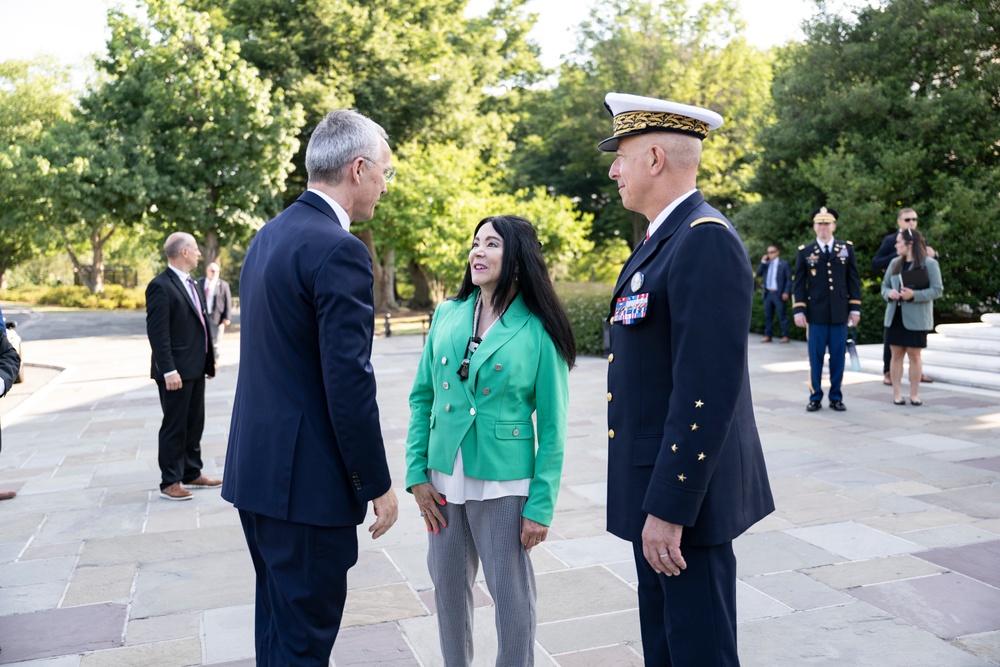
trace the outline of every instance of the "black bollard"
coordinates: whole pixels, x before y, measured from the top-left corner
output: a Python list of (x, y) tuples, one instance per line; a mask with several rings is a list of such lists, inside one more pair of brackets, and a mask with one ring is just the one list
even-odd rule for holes
[(390, 317), (391, 317), (389, 313), (386, 313), (384, 317), (384, 333), (386, 338), (390, 337), (391, 335)]

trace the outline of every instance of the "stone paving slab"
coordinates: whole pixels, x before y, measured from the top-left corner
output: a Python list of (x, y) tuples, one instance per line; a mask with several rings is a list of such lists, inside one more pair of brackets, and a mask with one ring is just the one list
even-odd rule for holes
[[(742, 662), (749, 665), (1000, 666), (1000, 629), (996, 625), (1000, 521), (1000, 393), (936, 385), (921, 389), (927, 403), (922, 409), (895, 409), (879, 375), (848, 372), (844, 388), (848, 412), (807, 414), (805, 345), (797, 343), (782, 346), (750, 345), (751, 386), (778, 510), (733, 543), (738, 558), (737, 609)], [(35, 667), (79, 667), (83, 665), (253, 665), (253, 576), (237, 513), (214, 491), (199, 491), (190, 503), (170, 503), (157, 497), (156, 434), (161, 416), (155, 386), (147, 377), (149, 355), (141, 312), (108, 326), (102, 314), (59, 313), (55, 331), (72, 331), (72, 340), (52, 333), (32, 339), (30, 326), (22, 330), (34, 357), (67, 368), (30, 396), (20, 396), (21, 384), (1, 403), (5, 448), (0, 460), (0, 487), (22, 489), (17, 499), (0, 504), (0, 662), (8, 660), (13, 626), (40, 656), (19, 664)], [(535, 653), (539, 667), (641, 665), (634, 566), (628, 545), (606, 533), (606, 359), (584, 357), (570, 375), (571, 399), (563, 483), (548, 541), (531, 553), (538, 580), (539, 625)], [(349, 576), (348, 618), (331, 665), (441, 665), (432, 587), (426, 566), (427, 535), (410, 494), (397, 486), (401, 519), (385, 537), (372, 542), (365, 524), (359, 527), (359, 563)], [(409, 389), (421, 348), (420, 337), (377, 338), (373, 353), (390, 473), (402, 480)], [(239, 357), (238, 334), (226, 333), (219, 376), (208, 384), (203, 452), (207, 474), (221, 475)], [(121, 606), (120, 618), (107, 624), (94, 614), (67, 625), (75, 631), (113, 637), (117, 644), (58, 648), (38, 629), (46, 614), (76, 614), (108, 604)], [(479, 573), (475, 597), (475, 667), (493, 666), (496, 647), (494, 608)], [(83, 335), (80, 315), (105, 335)]]
[[(57, 656), (75, 654), (113, 647), (122, 645), (122, 631), (125, 625), (126, 605), (109, 603), (60, 609), (50, 609), (3, 618), (2, 650), (0, 654), (0, 665)], [(44, 642), (39, 641), (40, 635), (44, 635)]]
[(919, 545), (882, 532), (852, 521), (786, 530), (788, 534), (841, 556), (846, 560), (858, 560), (913, 552), (919, 549)]
[(938, 549), (928, 551), (918, 554), (919, 558), (953, 570), (994, 587), (1000, 589), (1000, 540), (978, 544)]
[(850, 594), (943, 639), (951, 639), (965, 635), (1000, 630), (1000, 590), (956, 573), (946, 573), (938, 575), (874, 585), (849, 590)]

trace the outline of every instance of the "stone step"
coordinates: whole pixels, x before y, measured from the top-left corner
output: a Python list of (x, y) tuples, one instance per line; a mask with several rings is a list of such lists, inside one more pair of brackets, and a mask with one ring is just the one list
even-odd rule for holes
[(995, 340), (957, 337), (940, 334), (928, 334), (928, 350), (936, 350), (960, 352), (974, 354), (1000, 356), (1000, 340)]
[[(943, 365), (937, 362), (932, 363), (929, 356), (927, 362), (923, 366), (924, 374), (931, 377), (937, 382), (995, 390), (1000, 391), (1000, 371), (980, 370)], [(882, 375), (882, 344), (871, 344), (858, 346), (859, 357), (863, 371)]]
[(1000, 326), (994, 326), (984, 323), (942, 324), (937, 326), (936, 330), (938, 334), (944, 335), (949, 337), (982, 339), (991, 340), (1000, 340)]
[(1000, 355), (993, 355), (963, 351), (948, 351), (929, 347), (923, 351), (922, 356), (925, 365), (930, 365), (977, 370), (988, 372), (1000, 373)]

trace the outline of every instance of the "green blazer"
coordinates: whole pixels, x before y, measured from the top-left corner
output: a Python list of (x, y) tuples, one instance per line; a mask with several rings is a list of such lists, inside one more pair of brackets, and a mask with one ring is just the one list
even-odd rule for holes
[[(912, 301), (903, 302), (902, 309), (902, 320), (905, 329), (913, 331), (930, 331), (934, 330), (933, 305), (933, 300), (940, 297), (943, 293), (943, 284), (939, 264), (935, 259), (927, 257), (924, 262), (928, 272), (930, 287), (914, 291), (914, 297)], [(889, 294), (892, 289), (900, 290), (900, 275), (892, 273), (895, 267), (902, 259), (898, 256), (890, 262), (886, 270), (881, 287), (882, 298), (888, 302), (884, 318), (884, 327), (890, 327), (899, 303), (895, 300), (889, 300)]]
[[(472, 478), (496, 481), (530, 478), (529, 494), (522, 516), (544, 525), (551, 524), (560, 484), (565, 444), (568, 402), (568, 367), (540, 320), (530, 313), (519, 294), (489, 332), (471, 359), (468, 380), (462, 381), (457, 374), (472, 328), (476, 293), (464, 301), (446, 301), (436, 309), (409, 399), (411, 412), (406, 451), (406, 488), (429, 481), (428, 469), (452, 475), (457, 450), (461, 447), (465, 474)], [(531, 422), (534, 413), (538, 428)]]

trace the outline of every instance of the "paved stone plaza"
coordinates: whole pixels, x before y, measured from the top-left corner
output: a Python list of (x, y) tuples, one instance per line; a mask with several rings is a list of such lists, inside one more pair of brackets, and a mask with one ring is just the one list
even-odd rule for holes
[[(739, 564), (740, 653), (745, 667), (821, 665), (980, 667), (1000, 664), (1000, 394), (935, 384), (922, 386), (923, 407), (895, 407), (880, 375), (847, 372), (844, 412), (807, 413), (807, 367), (804, 343), (760, 345), (752, 335), (750, 362), (757, 415), (778, 510), (735, 543)], [(19, 488), (18, 497), (0, 506), (0, 663), (51, 667), (116, 666), (253, 665), (253, 575), (236, 512), (215, 490), (197, 490), (191, 502), (179, 503), (159, 499), (156, 438), (160, 413), (141, 313), (52, 312), (19, 314), (28, 362), (29, 380), (0, 402), (4, 430), (0, 488)], [(572, 398), (563, 484), (549, 541), (532, 552), (538, 578), (537, 665), (622, 667), (642, 664), (631, 550), (604, 530), (606, 439), (605, 359), (583, 358), (570, 375)], [(352, 570), (345, 622), (333, 656), (337, 667), (440, 665), (431, 585), (425, 565), (426, 533), (411, 496), (399, 487), (400, 520), (386, 536), (374, 542), (362, 526), (360, 564)], [(403, 481), (407, 396), (422, 345), (419, 335), (376, 339), (374, 357), (384, 434), (394, 480)], [(207, 474), (221, 474), (239, 359), (238, 332), (223, 341), (220, 375), (208, 383), (204, 452)], [(475, 666), (493, 665), (492, 604), (484, 588), (478, 596)]]

